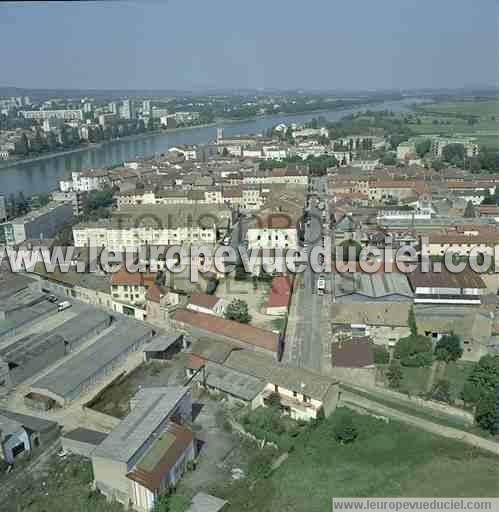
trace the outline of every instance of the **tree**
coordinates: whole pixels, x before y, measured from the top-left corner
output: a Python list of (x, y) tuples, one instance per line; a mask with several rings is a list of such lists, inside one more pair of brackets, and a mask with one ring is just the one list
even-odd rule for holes
[(498, 430), (497, 419), (497, 397), (495, 392), (488, 392), (481, 397), (478, 403), (475, 414), (475, 419), (478, 425), (484, 430), (493, 435), (497, 434)]
[(250, 323), (251, 319), (251, 315), (249, 314), (248, 307), (247, 303), (241, 299), (235, 298), (227, 306), (224, 313), (225, 318), (229, 320), (234, 320), (241, 323), (246, 324)]
[(391, 152), (387, 152), (383, 157), (382, 161), (383, 165), (388, 166), (396, 165), (397, 161), (395, 154)]
[(431, 167), (437, 172), (441, 170), (445, 167), (445, 165), (442, 161), (438, 160), (433, 160), (431, 164)]
[(400, 339), (395, 347), (394, 356), (399, 359), (402, 366), (415, 367), (422, 367), (431, 365), (433, 358), (432, 347), (432, 343), (430, 339), (424, 336), (418, 335), (412, 335)]
[(408, 325), (412, 336), (417, 336), (418, 334), (417, 324), (415, 316), (415, 314), (413, 306), (411, 306), (409, 311), (408, 318)]
[(435, 350), (435, 356), (437, 360), (446, 362), (455, 361), (459, 359), (462, 355), (463, 351), (459, 337), (453, 333), (449, 335), (443, 336), (437, 343)]
[(350, 415), (342, 415), (339, 419), (335, 426), (334, 431), (335, 438), (338, 442), (342, 444), (346, 444), (354, 442), (358, 435), (358, 431)]
[(468, 381), (477, 386), (481, 390), (483, 390), (483, 395), (487, 392), (494, 392), (499, 382), (499, 370), (495, 357), (489, 354), (482, 357), (474, 367)]
[(387, 371), (386, 376), (388, 380), (389, 386), (390, 388), (395, 389), (401, 388), (400, 387), (403, 377), (402, 369), (399, 360), (394, 359), (390, 365)]
[(475, 217), (475, 212), (473, 204), (471, 200), (468, 202), (464, 211), (463, 217), (466, 218), (471, 218)]
[(184, 496), (172, 494), (162, 494), (156, 499), (153, 510), (152, 512), (185, 512), (189, 507), (191, 503), (189, 499)]
[(425, 140), (418, 142), (415, 147), (416, 151), (416, 152), (421, 159), (423, 157), (430, 152), (432, 143), (430, 139), (425, 139)]
[(281, 400), (279, 394), (276, 392), (271, 392), (267, 399), (267, 405), (278, 409), (281, 407)]
[(445, 161), (452, 163), (456, 165), (463, 163), (465, 156), (465, 149), (463, 144), (449, 144), (443, 148), (442, 152), (442, 156)]

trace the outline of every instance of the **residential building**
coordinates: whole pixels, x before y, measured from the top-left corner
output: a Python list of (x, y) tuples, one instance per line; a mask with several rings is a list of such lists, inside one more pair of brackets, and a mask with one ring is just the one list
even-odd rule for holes
[(358, 303), (352, 302), (353, 303), (343, 304), (336, 303), (331, 306), (331, 319), (333, 327), (333, 332), (346, 332), (355, 337), (363, 337), (370, 336), (375, 344), (394, 347), (399, 339), (410, 335), (410, 330), (408, 324), (408, 317), (411, 304), (407, 303), (391, 302), (362, 302)]
[(26, 110), (20, 111), (20, 115), (26, 119), (31, 119), (41, 121), (55, 117), (55, 118), (62, 119), (65, 121), (83, 121), (83, 111), (80, 109), (59, 109), (57, 110)]
[(87, 192), (73, 191), (61, 192), (63, 191), (54, 191), (51, 195), (53, 201), (60, 202), (70, 202), (73, 206), (73, 213), (75, 217), (81, 216), (84, 212), (86, 207), (88, 194)]
[(226, 302), (221, 298), (211, 295), (204, 293), (193, 293), (190, 298), (186, 307), (190, 310), (202, 313), (219, 316), (219, 317), (223, 316), (226, 304)]
[(4, 195), (0, 195), (0, 223), (3, 222), (4, 222), (8, 219), (7, 218), (6, 199)]
[(246, 237), (248, 244), (248, 249), (262, 248), (271, 249), (285, 249), (298, 246), (298, 228), (297, 230), (298, 220), (294, 214), (283, 212), (276, 212), (274, 213), (266, 213), (258, 215), (250, 223), (247, 230)]
[(228, 209), (219, 207), (215, 208), (208, 206), (198, 206), (194, 209), (183, 208), (178, 206), (160, 205), (125, 208), (116, 213), (109, 219), (102, 221), (79, 224), (73, 227), (74, 242), (76, 247), (84, 247), (88, 246), (105, 247), (112, 251), (136, 250), (140, 247), (146, 245), (153, 245), (166, 246), (187, 244), (196, 245), (213, 245), (217, 242), (219, 229), (225, 230), (230, 226), (232, 215)]
[(444, 148), (449, 145), (454, 144), (459, 144), (464, 146), (466, 157), (473, 157), (478, 155), (480, 150), (477, 140), (475, 138), (463, 137), (442, 137), (438, 136), (436, 137), (432, 137), (431, 153), (433, 157), (438, 158), (442, 157)]
[(125, 99), (127, 100), (123, 100), (120, 110), (120, 114), (122, 118), (130, 120), (136, 118), (135, 106), (133, 100), (129, 99)]
[(74, 191), (79, 192), (88, 192), (97, 190), (101, 190), (110, 183), (108, 172), (105, 170), (101, 170), (89, 169), (91, 170), (79, 171), (73, 171), (71, 174), (71, 180), (64, 179), (59, 181), (59, 187), (62, 192)]
[(59, 202), (53, 201), (38, 209), (32, 211), (25, 215), (0, 224), (0, 242), (9, 245), (19, 244), (28, 239), (33, 240), (47, 238), (53, 238), (62, 227), (72, 223), (74, 218), (73, 205), (69, 202)]
[(287, 315), (288, 310), (291, 297), (291, 280), (289, 276), (277, 276), (272, 279), (271, 290), (266, 302), (266, 314), (273, 316), (283, 316)]

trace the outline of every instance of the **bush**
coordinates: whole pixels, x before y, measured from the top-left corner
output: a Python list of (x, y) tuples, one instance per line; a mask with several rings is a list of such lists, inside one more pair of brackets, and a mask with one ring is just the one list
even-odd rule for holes
[(399, 388), (402, 381), (403, 375), (399, 360), (393, 360), (386, 374), (390, 388), (397, 389)]
[(390, 359), (390, 357), (389, 353), (384, 347), (376, 346), (374, 348), (374, 360), (375, 364), (388, 364)]
[(338, 422), (335, 426), (334, 431), (336, 441), (342, 444), (346, 444), (354, 442), (358, 435), (358, 431), (354, 424), (353, 420), (351, 416), (342, 416)]
[(442, 379), (438, 381), (434, 387), (431, 395), (432, 399), (443, 402), (450, 403), (452, 402), (450, 394), (450, 381)]
[(432, 352), (423, 352), (425, 353), (420, 353), (409, 356), (404, 357), (400, 359), (401, 364), (406, 367), (426, 367), (431, 365), (433, 360)]

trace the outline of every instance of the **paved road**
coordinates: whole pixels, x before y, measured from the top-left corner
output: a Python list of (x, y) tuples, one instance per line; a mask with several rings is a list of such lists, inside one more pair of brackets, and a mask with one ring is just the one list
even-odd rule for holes
[[(292, 313), (294, 324), (288, 332), (286, 362), (290, 365), (315, 371), (321, 371), (322, 349), (322, 337), (321, 328), (323, 309), (326, 304), (326, 296), (317, 294), (317, 283), (319, 276), (308, 264), (306, 269), (297, 280), (298, 291), (295, 296), (295, 302)], [(306, 224), (304, 238), (306, 250), (309, 254), (314, 247), (322, 245), (322, 230), (321, 211), (314, 205), (309, 208), (310, 222)], [(320, 199), (327, 199), (327, 188), (325, 179), (320, 179), (317, 184)]]

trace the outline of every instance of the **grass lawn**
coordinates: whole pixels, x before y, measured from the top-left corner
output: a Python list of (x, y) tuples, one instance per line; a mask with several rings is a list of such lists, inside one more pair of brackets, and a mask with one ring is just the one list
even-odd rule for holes
[(402, 367), (403, 377), (401, 385), (401, 392), (407, 392), (414, 396), (417, 396), (426, 391), (426, 388), (431, 369), (428, 367), (415, 368), (411, 367)]
[(467, 361), (459, 361), (447, 364), (444, 376), (444, 378), (450, 382), (450, 390), (451, 398), (455, 400), (460, 398), (460, 394), (464, 385), (472, 371), (475, 363)]
[[(263, 512), (321, 512), (330, 510), (330, 497), (374, 497), (423, 496), (434, 497), (457, 496), (499, 496), (499, 487), (497, 483), (497, 458), (480, 452), (456, 441), (446, 440), (396, 422), (385, 423), (368, 416), (361, 416), (341, 408), (330, 418), (300, 435), (287, 461), (271, 475), (262, 467), (263, 477), (255, 480), (249, 479), (220, 486), (210, 490), (231, 501), (230, 511)], [(334, 425), (342, 415), (351, 415), (360, 434), (352, 445), (339, 445), (334, 438)]]

